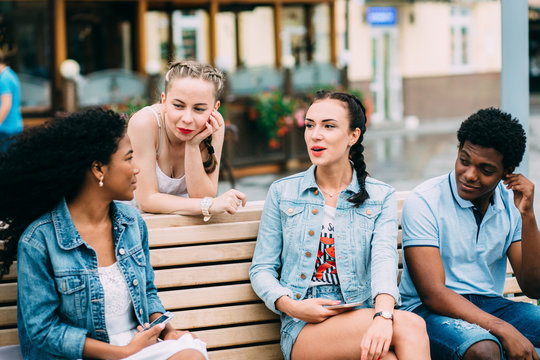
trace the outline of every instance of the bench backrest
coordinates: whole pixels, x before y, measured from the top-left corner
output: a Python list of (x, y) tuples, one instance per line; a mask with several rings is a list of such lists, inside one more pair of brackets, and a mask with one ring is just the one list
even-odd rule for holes
[[(155, 270), (155, 282), (165, 308), (177, 314), (172, 322), (176, 328), (191, 330), (207, 343), (211, 359), (282, 359), (279, 343), (279, 318), (267, 309), (251, 289), (248, 274), (263, 206), (263, 201), (250, 202), (235, 215), (216, 215), (206, 224), (200, 216), (160, 215), (143, 215), (149, 228), (150, 248), (150, 260)], [(14, 270), (0, 282), (0, 346), (18, 343), (16, 324), (16, 275)], [(533, 301), (523, 296), (509, 266), (509, 273), (505, 288), (505, 294), (517, 300)], [(399, 219), (404, 200), (409, 192), (398, 192)], [(399, 266), (402, 268), (401, 229), (398, 236)]]

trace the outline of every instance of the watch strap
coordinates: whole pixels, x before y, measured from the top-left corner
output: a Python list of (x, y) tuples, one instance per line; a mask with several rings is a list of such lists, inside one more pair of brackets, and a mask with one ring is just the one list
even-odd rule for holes
[(392, 320), (393, 322), (393, 314), (391, 312), (385, 311), (381, 311), (374, 314), (373, 319), (374, 319), (379, 316), (380, 316), (385, 319)]
[(211, 217), (211, 213), (210, 215), (209, 210), (213, 202), (213, 198), (209, 197), (206, 197), (202, 198), (200, 203), (202, 215), (203, 215), (203, 221), (208, 221)]

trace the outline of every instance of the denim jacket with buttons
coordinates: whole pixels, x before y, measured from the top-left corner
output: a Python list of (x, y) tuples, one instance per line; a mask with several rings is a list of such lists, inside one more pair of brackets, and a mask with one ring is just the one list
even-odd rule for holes
[[(256, 246), (250, 271), (250, 277), (253, 289), (271, 311), (280, 314), (274, 305), (277, 299), (285, 295), (297, 300), (304, 299), (314, 271), (318, 248), (323, 217), (324, 197), (318, 189), (314, 176), (315, 165), (306, 171), (277, 181), (272, 184), (266, 199), (260, 224)], [(357, 208), (346, 199), (360, 190), (355, 170), (350, 184), (339, 196), (336, 208), (334, 232), (336, 256), (336, 263), (342, 294), (346, 302), (367, 301), (370, 305), (378, 294), (385, 293), (394, 297), (397, 305), (400, 301), (397, 285), (397, 264), (398, 260), (397, 247), (397, 205), (394, 189), (388, 185), (369, 177), (364, 182), (370, 198)]]
[[(86, 337), (108, 342), (105, 319), (104, 291), (99, 278), (97, 254), (93, 248), (83, 241), (73, 222), (65, 200), (62, 200), (55, 209), (34, 221), (25, 231), (19, 240), (17, 260), (18, 283), (17, 310), (19, 339), (24, 359), (76, 359), (81, 358)], [(116, 259), (126, 280), (138, 322), (142, 324), (149, 321), (149, 314), (165, 311), (157, 295), (157, 290), (154, 284), (154, 273), (149, 261), (148, 235), (146, 226), (137, 210), (125, 205), (112, 202), (110, 212), (113, 225), (114, 246)]]

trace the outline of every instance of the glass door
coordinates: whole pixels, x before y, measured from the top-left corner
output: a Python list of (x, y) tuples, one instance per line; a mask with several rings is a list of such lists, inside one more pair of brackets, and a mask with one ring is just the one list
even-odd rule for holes
[(399, 52), (398, 43), (398, 32), (396, 28), (382, 28), (372, 28), (372, 80), (370, 85), (370, 89), (372, 93), (374, 108), (371, 119), (375, 123), (379, 123), (392, 121), (394, 122), (401, 121), (403, 116), (402, 83), (402, 79), (399, 67), (398, 56)]

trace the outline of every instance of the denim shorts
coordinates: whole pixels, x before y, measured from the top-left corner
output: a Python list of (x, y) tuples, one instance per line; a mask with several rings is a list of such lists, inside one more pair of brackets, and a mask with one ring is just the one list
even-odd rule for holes
[[(431, 355), (432, 359), (449, 360), (462, 359), (469, 347), (480, 341), (491, 340), (497, 343), (501, 350), (501, 359), (505, 359), (501, 344), (498, 339), (487, 330), (477, 325), (461, 320), (435, 314), (428, 310), (423, 304), (412, 311), (419, 315), (425, 320), (430, 341)], [(500, 297), (490, 297), (478, 295), (462, 295), (467, 299), (482, 310), (511, 324), (527, 338), (536, 348), (540, 347), (540, 306), (514, 301)]]
[[(288, 316), (284, 312), (281, 316), (281, 347), (285, 360), (290, 360), (292, 348), (299, 334), (307, 322)], [(337, 285), (320, 285), (309, 288), (304, 299), (317, 298), (321, 298), (333, 300), (338, 300), (342, 302), (345, 302), (339, 286)], [(356, 309), (371, 307), (370, 303), (365, 305), (354, 308)]]

